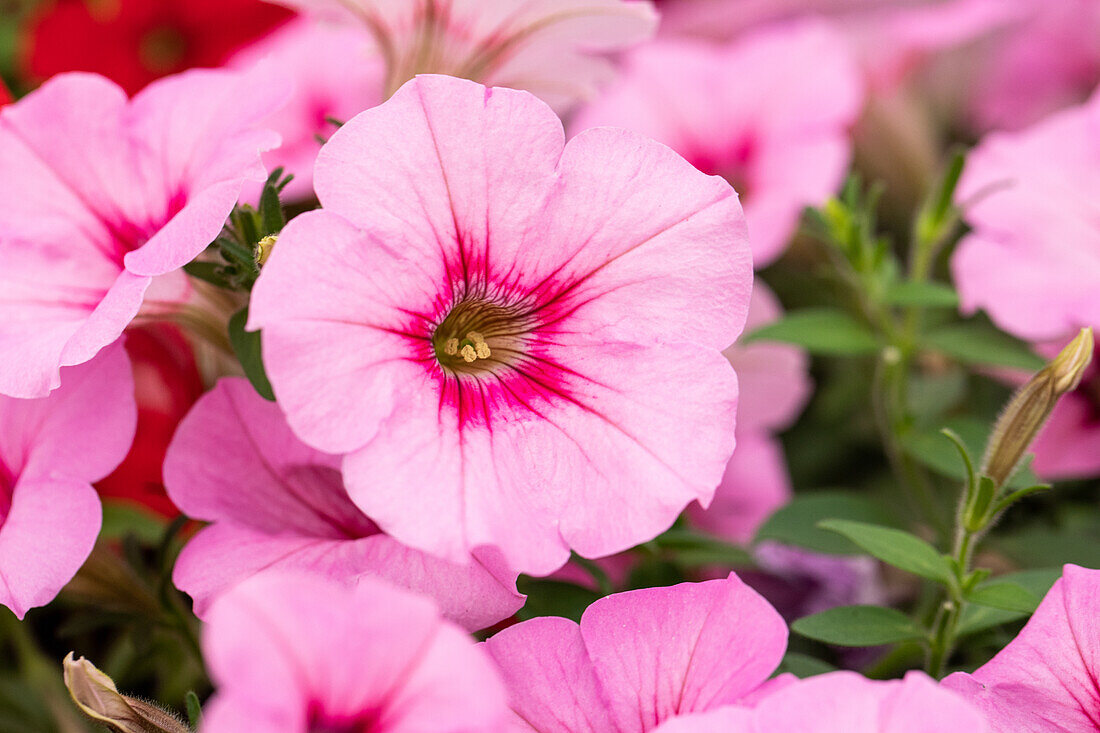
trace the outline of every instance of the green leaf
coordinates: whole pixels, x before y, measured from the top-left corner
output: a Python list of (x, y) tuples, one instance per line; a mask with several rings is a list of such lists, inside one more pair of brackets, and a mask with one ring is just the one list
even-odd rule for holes
[(742, 339), (742, 344), (757, 341), (778, 341), (801, 346), (812, 353), (828, 355), (854, 356), (876, 353), (882, 346), (871, 330), (842, 311), (828, 308), (812, 308), (792, 312), (780, 320), (770, 323), (755, 330)]
[(225, 265), (213, 262), (201, 261), (193, 261), (186, 264), (183, 268), (186, 273), (191, 276), (214, 285), (220, 288), (228, 289), (232, 290), (234, 287), (225, 276)]
[(842, 520), (830, 519), (818, 523), (819, 527), (836, 532), (846, 537), (871, 555), (891, 565), (923, 577), (948, 585), (954, 582), (954, 574), (950, 564), (931, 544), (907, 532), (877, 525)]
[(261, 335), (259, 331), (250, 332), (245, 330), (248, 314), (247, 305), (231, 317), (228, 323), (228, 333), (231, 344), (249, 380), (260, 395), (270, 401), (274, 401), (275, 397), (262, 362), (261, 345)]
[(926, 638), (926, 633), (904, 614), (895, 609), (877, 606), (841, 606), (799, 619), (792, 623), (791, 629), (802, 636), (822, 642), (842, 646), (874, 646), (904, 641), (920, 640)]
[(167, 523), (163, 517), (134, 504), (107, 499), (103, 503), (103, 516), (100, 536), (104, 539), (119, 539), (131, 533), (146, 544), (154, 545), (160, 542)]
[(524, 620), (544, 616), (559, 616), (579, 622), (581, 616), (586, 608), (601, 597), (598, 592), (575, 584), (555, 580), (537, 579), (521, 576), (517, 582), (517, 589), (528, 597), (525, 605), (517, 613), (518, 618)]
[(1041, 369), (1045, 364), (1042, 358), (1035, 354), (1022, 342), (1011, 337), (980, 321), (970, 321), (939, 328), (925, 335), (922, 345), (941, 351), (965, 364), (1009, 367), (1033, 371)]
[(261, 221), (261, 230), (263, 235), (279, 234), (286, 222), (275, 181), (269, 179), (263, 189), (259, 206), (259, 214)]
[(755, 566), (754, 558), (746, 549), (707, 535), (681, 528), (673, 528), (657, 538), (656, 543), (662, 549), (670, 552), (677, 563), (690, 567), (704, 565)]
[(806, 678), (835, 671), (836, 667), (815, 657), (795, 652), (786, 652), (779, 667), (779, 672), (788, 672), (800, 678)]
[(185, 697), (186, 710), (190, 726), (194, 729), (197, 729), (202, 721), (202, 715), (201, 704), (198, 697), (194, 691), (188, 691)]
[(885, 300), (888, 304), (898, 306), (917, 306), (928, 307), (957, 308), (959, 303), (958, 294), (950, 287), (941, 283), (928, 282), (904, 281), (890, 286), (885, 293)]
[(857, 546), (836, 533), (821, 529), (817, 525), (823, 519), (839, 518), (878, 524), (890, 523), (889, 518), (882, 509), (862, 496), (848, 492), (838, 491), (821, 491), (794, 496), (793, 500), (772, 514), (757, 531), (754, 541), (772, 540), (826, 554), (851, 555), (861, 553)]
[[(1029, 612), (1011, 611), (989, 606), (971, 604), (966, 607), (961, 615), (957, 629), (957, 633), (960, 637), (974, 634), (1002, 624), (1012, 622), (1028, 616)], [(1024, 588), (1039, 598), (1045, 595), (1053, 584), (1063, 574), (1060, 567), (1038, 569), (1021, 571), (1000, 576), (990, 583), (1009, 582)]]
[(980, 585), (967, 595), (967, 600), (972, 603), (1004, 610), (1030, 614), (1034, 612), (1040, 600), (1036, 595), (1026, 588), (1014, 582), (998, 579)]

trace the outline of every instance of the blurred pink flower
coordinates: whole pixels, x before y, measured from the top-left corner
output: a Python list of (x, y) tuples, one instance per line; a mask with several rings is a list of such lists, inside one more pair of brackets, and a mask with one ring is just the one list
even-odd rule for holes
[(986, 713), (994, 733), (1045, 733), (1049, 731), (1100, 731), (1100, 688), (1096, 685), (1100, 671), (1100, 571), (1066, 565), (1061, 579), (1056, 582), (1020, 634), (990, 661), (972, 674), (956, 673), (945, 679), (943, 685), (962, 694)]
[(787, 626), (767, 602), (732, 574), (726, 579), (626, 592), (602, 598), (587, 608), (579, 624), (559, 617), (539, 617), (498, 632), (484, 644), (503, 675), (515, 716), (511, 730), (547, 733), (586, 733), (593, 730), (638, 733), (654, 730), (665, 720), (734, 703), (751, 704), (755, 699), (794, 681), (790, 674), (767, 680), (785, 654)]
[[(812, 387), (808, 374), (809, 360), (805, 352), (796, 347), (772, 342), (759, 342), (746, 345), (736, 343), (724, 351), (739, 377), (739, 393), (736, 435), (738, 448), (729, 462), (712, 502), (705, 510), (697, 502), (688, 507), (688, 516), (695, 526), (732, 542), (747, 543), (765, 519), (790, 499), (791, 488), (782, 447), (774, 434), (788, 427), (797, 417), (810, 395)], [(783, 314), (777, 297), (758, 279), (754, 284), (745, 328), (746, 334), (777, 319)]]
[(671, 37), (693, 37), (725, 41), (759, 28), (814, 17), (830, 18), (842, 32), (873, 93), (889, 93), (944, 52), (960, 48), (1018, 23), (1025, 14), (1019, 3), (1032, 0), (664, 0), (660, 3), (662, 36)]
[(996, 36), (983, 53), (979, 73), (972, 86), (972, 112), (977, 129), (1021, 129), (1060, 109), (1081, 102), (1100, 84), (1100, 4), (1093, 0), (1005, 0), (1005, 5), (1015, 5), (1021, 19)]
[(658, 728), (658, 733), (895, 733), (984, 733), (990, 730), (980, 711), (953, 693), (940, 687), (928, 676), (920, 672), (908, 672), (903, 680), (874, 681), (850, 671), (838, 671), (789, 684), (762, 699), (754, 709), (729, 706), (700, 714), (673, 720)]
[[(262, 157), (269, 170), (281, 166), (295, 178), (284, 190), (284, 199), (299, 200), (312, 196), (312, 174), (314, 162), (321, 145), (337, 128), (333, 121), (344, 122), (359, 112), (383, 102), (384, 67), (368, 38), (358, 29), (339, 24), (317, 22), (302, 18), (292, 22), (236, 55), (229, 63), (234, 67), (249, 68), (258, 63), (265, 63), (276, 69), (284, 83), (293, 89), (290, 101), (264, 123), (280, 134), (282, 141), (279, 147)], [(261, 185), (250, 184), (243, 195), (246, 200), (258, 201)]]
[(808, 22), (761, 31), (721, 47), (686, 40), (658, 42), (641, 47), (626, 57), (623, 74), (604, 94), (578, 114), (573, 128), (579, 130), (599, 125), (625, 126), (671, 146), (701, 171), (726, 177), (743, 198), (756, 267), (763, 267), (778, 258), (792, 236), (805, 206), (822, 202), (837, 189), (847, 169), (850, 152), (849, 129), (860, 112), (862, 97), (859, 73), (842, 37), (822, 22)]
[(1058, 340), (1084, 326), (1100, 326), (1100, 220), (1097, 216), (1096, 192), (1100, 190), (1100, 95), (1096, 95), (1088, 104), (1058, 113), (1021, 132), (990, 134), (970, 153), (957, 196), (974, 231), (961, 241), (952, 258), (952, 269), (965, 313), (984, 308), (1000, 328), (1028, 341)]
[(420, 73), (444, 74), (470, 79), (491, 86), (504, 86), (530, 91), (561, 112), (579, 100), (593, 97), (598, 86), (612, 75), (614, 67), (606, 56), (648, 39), (656, 30), (658, 16), (649, 0), (274, 0), (302, 12), (355, 25), (372, 42), (387, 68), (384, 98)]
[(204, 653), (217, 691), (205, 707), (202, 733), (300, 733), (304, 731), (370, 731), (374, 733), (491, 733), (502, 730), (507, 710), (504, 689), (488, 655), (458, 628), (443, 620), (430, 601), (366, 577), (354, 589), (308, 574), (276, 573), (253, 577), (220, 597), (210, 610), (203, 640)]
[[(0, 113), (0, 394), (41, 397), (59, 385), (59, 367), (83, 363), (116, 339), (138, 312), (154, 277), (175, 271), (200, 253), (217, 235), (237, 199), (244, 179), (264, 177), (259, 153), (278, 142), (272, 132), (255, 128), (256, 121), (269, 116), (284, 95), (273, 79), (260, 72), (245, 76), (213, 71), (193, 71), (155, 82), (128, 102), (121, 89), (105, 78), (78, 73), (60, 75)], [(174, 283), (157, 282), (166, 292), (149, 298), (178, 298), (182, 274)]]
[(474, 631), (512, 615), (524, 602), (515, 589), (515, 575), (502, 570), (498, 578), (479, 561), (459, 566), (403, 546), (383, 533), (348, 499), (339, 472), (340, 457), (321, 453), (301, 443), (290, 431), (279, 408), (258, 395), (246, 379), (223, 379), (213, 390), (202, 397), (178, 429), (165, 462), (165, 481), (173, 501), (190, 517), (212, 523), (190, 541), (179, 556), (173, 577), (175, 584), (194, 598), (196, 614), (203, 617), (211, 601), (231, 586), (256, 573), (288, 568), (310, 570), (351, 585), (366, 575), (378, 576), (397, 585), (433, 597), (445, 616)]
[(550, 109), (529, 94), (436, 75), (411, 81), (388, 102), (356, 117), (336, 133), (320, 154), (314, 180), (324, 209), (299, 216), (287, 225), (253, 292), (250, 328), (263, 328), (265, 364), (291, 427), (304, 441), (326, 452), (347, 453), (342, 466), (349, 495), (383, 530), (410, 546), (461, 562), (480, 546), (495, 546), (514, 570), (546, 575), (564, 563), (571, 548), (586, 556), (605, 556), (647, 540), (666, 529), (689, 501), (710, 499), (731, 453), (737, 392), (734, 372), (720, 352), (741, 332), (753, 278), (744, 220), (734, 192), (723, 180), (701, 175), (671, 150), (625, 130), (590, 130), (564, 145), (562, 126)]
[(130, 366), (121, 344), (105, 350), (93, 361), (61, 371), (62, 385), (46, 398), (22, 399), (0, 396), (0, 578), (0, 602), (22, 619), (28, 609), (48, 603), (73, 576), (90, 554), (101, 526), (100, 502), (91, 484), (109, 474), (125, 457), (135, 434), (136, 412)]

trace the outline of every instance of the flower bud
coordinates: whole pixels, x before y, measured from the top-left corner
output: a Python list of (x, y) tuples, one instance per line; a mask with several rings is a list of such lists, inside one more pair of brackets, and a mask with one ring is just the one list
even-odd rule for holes
[(999, 489), (1017, 468), (1021, 459), (1049, 416), (1060, 396), (1077, 387), (1092, 357), (1094, 345), (1092, 328), (1085, 328), (1045, 367), (1037, 373), (1010, 400), (996, 424), (988, 444), (981, 472), (990, 477)]
[(148, 703), (121, 695), (111, 679), (83, 657), (76, 661), (71, 651), (63, 661), (64, 681), (75, 703), (85, 715), (116, 733), (190, 733), (189, 727), (170, 714)]
[(271, 234), (264, 237), (256, 244), (255, 255), (257, 265), (262, 266), (266, 263), (278, 239), (278, 234)]

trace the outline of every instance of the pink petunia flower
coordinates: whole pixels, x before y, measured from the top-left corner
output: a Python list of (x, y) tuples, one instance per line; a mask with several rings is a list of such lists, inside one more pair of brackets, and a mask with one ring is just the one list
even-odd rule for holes
[(943, 680), (943, 685), (962, 694), (986, 713), (994, 733), (1045, 733), (1049, 731), (1100, 731), (1100, 690), (1097, 686), (1100, 661), (1100, 571), (1066, 564), (1062, 578), (1056, 582), (1019, 635), (991, 660), (972, 674), (956, 673)]
[[(746, 345), (734, 344), (724, 351), (738, 375), (740, 390), (736, 435), (737, 449), (727, 466), (713, 500), (706, 509), (695, 503), (688, 508), (688, 516), (695, 526), (730, 541), (740, 543), (749, 542), (764, 519), (789, 500), (791, 494), (790, 481), (782, 448), (774, 434), (788, 427), (795, 419), (809, 397), (812, 386), (808, 375), (809, 361), (807, 354), (796, 347), (777, 343), (761, 342)], [(748, 333), (781, 317), (782, 309), (776, 296), (762, 282), (756, 281), (749, 306), (746, 327)]]
[(998, 34), (982, 55), (977, 76), (972, 86), (971, 114), (976, 128), (986, 130), (995, 129), (1016, 130), (1032, 125), (1048, 114), (1085, 100), (1100, 82), (1100, 5), (1093, 0), (1062, 0), (1053, 3), (1046, 0), (1012, 0), (1005, 5), (1015, 5), (1021, 19)]
[(903, 680), (872, 681), (850, 671), (838, 671), (789, 684), (762, 699), (754, 708), (728, 706), (700, 714), (672, 720), (658, 728), (658, 733), (896, 733), (987, 733), (990, 729), (980, 711), (921, 672), (908, 672)]
[[(830, 18), (841, 31), (855, 56), (872, 92), (890, 94), (944, 53), (966, 47), (976, 41), (993, 37), (995, 33), (1015, 27), (1027, 14), (1019, 4), (1033, 0), (661, 0), (659, 7), (662, 14), (661, 34), (667, 37), (693, 37), (725, 41), (763, 27), (816, 17)], [(955, 58), (955, 67), (963, 63), (972, 74), (972, 60)]]
[(655, 730), (664, 721), (734, 703), (748, 704), (794, 681), (789, 674), (767, 681), (783, 656), (787, 639), (787, 626), (767, 602), (732, 574), (727, 579), (625, 592), (600, 599), (587, 608), (579, 624), (559, 617), (541, 617), (523, 622), (495, 634), (484, 645), (502, 672), (514, 714), (512, 730), (546, 733), (586, 733), (593, 730), (638, 733)]
[(370, 731), (374, 733), (493, 733), (501, 730), (507, 711), (504, 689), (490, 659), (462, 630), (444, 620), (429, 600), (366, 577), (353, 589), (313, 575), (281, 572), (251, 578), (219, 598), (210, 610), (203, 638), (204, 653), (217, 691), (205, 707), (202, 733), (301, 733), (305, 731)]
[(91, 484), (109, 474), (125, 457), (135, 434), (136, 410), (130, 366), (121, 344), (105, 350), (91, 362), (62, 370), (62, 385), (45, 399), (22, 399), (0, 396), (0, 577), (0, 602), (22, 619), (28, 609), (48, 603), (75, 574), (92, 550), (102, 522), (99, 499)]
[[(303, 18), (292, 22), (234, 56), (229, 63), (234, 67), (247, 69), (261, 62), (278, 70), (281, 79), (293, 89), (289, 102), (265, 122), (278, 132), (282, 140), (280, 146), (264, 155), (264, 161), (269, 169), (281, 166), (295, 177), (282, 193), (290, 200), (312, 197), (312, 172), (315, 159), (323, 141), (334, 133), (338, 122), (346, 121), (358, 113), (382, 102), (385, 70), (370, 42), (359, 29), (339, 24), (322, 23)], [(243, 195), (246, 200), (259, 200), (260, 185), (248, 185)]]
[(1084, 326), (1100, 325), (1100, 224), (1094, 192), (1100, 189), (1100, 93), (1085, 105), (1056, 114), (1021, 132), (989, 134), (970, 154), (957, 196), (974, 231), (960, 242), (950, 263), (965, 313), (984, 308), (1000, 328), (1028, 341), (1058, 340)]
[[(59, 385), (59, 368), (85, 362), (117, 338), (138, 312), (154, 277), (175, 272), (212, 242), (237, 200), (243, 181), (264, 178), (259, 153), (277, 143), (274, 133), (256, 128), (256, 121), (269, 116), (284, 95), (273, 79), (260, 70), (247, 76), (197, 70), (155, 82), (128, 102), (123, 91), (107, 79), (87, 74), (62, 74), (0, 113), (0, 393), (21, 397), (41, 397)], [(180, 299), (181, 274), (178, 280), (157, 282), (162, 292), (149, 299)]]
[(304, 12), (353, 25), (372, 41), (386, 68), (385, 98), (418, 74), (445, 74), (493, 85), (529, 90), (561, 112), (579, 100), (593, 97), (599, 85), (611, 76), (614, 68), (607, 56), (650, 38), (656, 29), (658, 16), (649, 0), (272, 0)]
[(347, 454), (341, 467), (352, 500), (385, 531), (407, 545), (461, 562), (482, 545), (497, 548), (512, 569), (546, 575), (564, 563), (571, 548), (586, 556), (604, 556), (646, 541), (668, 527), (689, 501), (709, 501), (732, 451), (736, 377), (722, 353), (744, 324), (752, 276), (745, 226), (736, 196), (726, 181), (702, 175), (671, 150), (627, 131), (598, 128), (564, 143), (561, 123), (548, 107), (529, 94), (427, 75), (409, 83), (388, 102), (356, 117), (334, 135), (318, 157), (314, 182), (324, 209), (297, 217), (285, 229), (253, 292), (249, 328), (263, 328), (264, 362), (291, 427), (304, 441), (323, 451)]
[(403, 546), (383, 533), (348, 499), (339, 472), (340, 458), (317, 451), (301, 443), (290, 431), (279, 408), (258, 395), (246, 379), (222, 379), (214, 389), (202, 397), (177, 430), (164, 465), (165, 482), (172, 499), (188, 516), (212, 523), (187, 543), (177, 562), (172, 580), (195, 599), (195, 612), (202, 618), (214, 598), (255, 573), (289, 569), (310, 570), (352, 586), (368, 574), (434, 598), (445, 616), (470, 629), (481, 629), (513, 614), (524, 602), (515, 590), (515, 575), (496, 577), (479, 562), (459, 566)]
[(762, 31), (721, 47), (686, 40), (657, 42), (640, 48), (627, 56), (622, 77), (592, 104), (580, 111), (573, 128), (579, 130), (598, 125), (614, 125), (630, 128), (671, 146), (701, 171), (724, 176), (743, 197), (756, 267), (763, 267), (778, 258), (793, 233), (804, 206), (822, 202), (837, 189), (847, 168), (850, 154), (849, 128), (860, 112), (862, 101), (860, 76), (842, 37), (822, 22), (809, 22)]

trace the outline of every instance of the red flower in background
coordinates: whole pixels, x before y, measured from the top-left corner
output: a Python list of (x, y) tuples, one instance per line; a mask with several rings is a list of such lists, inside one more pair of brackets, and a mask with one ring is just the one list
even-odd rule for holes
[(4, 80), (0, 80), (0, 107), (12, 101), (12, 96), (10, 92), (3, 81)]
[(30, 19), (23, 59), (24, 70), (32, 76), (43, 79), (64, 71), (92, 71), (109, 77), (132, 94), (157, 78), (189, 68), (218, 66), (235, 51), (267, 33), (293, 16), (290, 11), (258, 0), (58, 0), (46, 4)]
[(136, 437), (127, 456), (114, 472), (95, 485), (103, 499), (120, 499), (137, 503), (168, 517), (175, 517), (179, 512), (166, 494), (162, 478), (162, 466), (167, 449), (178, 424), (205, 390), (191, 346), (178, 328), (165, 324), (129, 327), (125, 339), (125, 347), (132, 363), (138, 412)]

